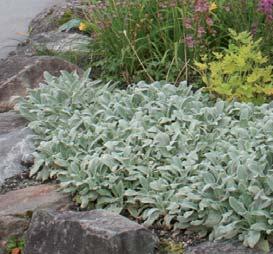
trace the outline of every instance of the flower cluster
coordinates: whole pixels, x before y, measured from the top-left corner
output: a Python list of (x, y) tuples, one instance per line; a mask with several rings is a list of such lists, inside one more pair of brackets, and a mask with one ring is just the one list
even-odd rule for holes
[(260, 0), (258, 10), (259, 8), (259, 11), (263, 13), (265, 16), (266, 14), (267, 21), (273, 21), (273, 0)]
[(81, 22), (79, 26), (79, 30), (84, 32), (85, 31), (86, 31), (88, 27), (86, 23), (82, 22)]
[(185, 37), (185, 43), (189, 48), (193, 48), (196, 44), (200, 44), (202, 37), (203, 39), (207, 33), (213, 34), (214, 31), (213, 31), (212, 27), (214, 23), (212, 16), (212, 12), (216, 10), (217, 6), (215, 2), (210, 3), (208, 0), (195, 0), (193, 6), (193, 15), (192, 17), (188, 17), (184, 19), (184, 26), (188, 31), (187, 30), (187, 35)]
[(196, 0), (195, 3), (194, 9), (196, 13), (204, 13), (208, 12), (209, 8), (209, 2), (206, 0)]

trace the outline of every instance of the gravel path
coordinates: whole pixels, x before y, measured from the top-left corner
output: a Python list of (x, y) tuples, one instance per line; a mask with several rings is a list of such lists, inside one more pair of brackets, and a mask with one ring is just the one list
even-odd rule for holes
[(55, 4), (60, 4), (66, 0), (0, 0), (0, 59), (6, 57), (8, 53), (14, 49), (18, 43), (18, 41), (22, 41), (26, 36), (28, 25), (32, 18), (33, 18), (41, 11), (45, 8)]

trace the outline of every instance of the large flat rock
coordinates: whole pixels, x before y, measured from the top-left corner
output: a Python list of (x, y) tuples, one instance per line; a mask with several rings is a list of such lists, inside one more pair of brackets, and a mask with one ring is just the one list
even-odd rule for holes
[(34, 152), (34, 147), (32, 141), (33, 134), (31, 130), (26, 127), (26, 121), (15, 112), (11, 112), (1, 113), (0, 116), (0, 171), (0, 186), (4, 181), (5, 179), (13, 176), (21, 172), (27, 168), (21, 164), (23, 157)]
[(38, 186), (27, 187), (27, 188), (9, 192), (3, 195), (0, 195), (0, 239), (7, 238), (11, 236), (22, 236), (22, 235), (28, 227), (30, 222), (30, 218), (33, 212), (39, 209), (45, 208), (49, 208), (59, 210), (64, 210), (68, 208), (71, 204), (71, 203), (67, 195), (65, 195), (57, 191), (58, 187), (57, 185), (36, 185)]
[(57, 212), (50, 210), (40, 210), (34, 214), (29, 228), (27, 232), (25, 254), (102, 254), (154, 254), (157, 238), (151, 232), (142, 226), (120, 215), (101, 210), (95, 210), (87, 212)]

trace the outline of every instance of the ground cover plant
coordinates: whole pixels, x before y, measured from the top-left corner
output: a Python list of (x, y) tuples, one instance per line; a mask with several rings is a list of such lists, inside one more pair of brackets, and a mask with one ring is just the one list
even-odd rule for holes
[(77, 75), (64, 72), (61, 77), (56, 78), (46, 74), (47, 85), (29, 92), (29, 96), (19, 104), (21, 114), (30, 121), (29, 125), (36, 134), (37, 153), (34, 167), (30, 173), (44, 180), (55, 176), (60, 180), (63, 190), (74, 195), (76, 200), (82, 207), (110, 209), (117, 212), (126, 213), (148, 225), (156, 224), (171, 229), (184, 229), (204, 235), (209, 235), (209, 239), (228, 239), (236, 237), (251, 247), (258, 246), (265, 250), (269, 249), (268, 241), (272, 240), (273, 226), (273, 119), (273, 103), (259, 106), (234, 102), (230, 103), (219, 100), (215, 103), (205, 94), (200, 91), (194, 92), (183, 82), (178, 87), (165, 83), (155, 82), (148, 84), (141, 82), (124, 90), (116, 88), (114, 84), (88, 80), (88, 72), (81, 80)]

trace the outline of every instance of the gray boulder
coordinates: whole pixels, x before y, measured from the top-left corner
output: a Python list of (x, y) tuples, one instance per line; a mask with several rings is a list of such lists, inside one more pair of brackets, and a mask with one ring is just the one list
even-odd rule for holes
[(157, 240), (155, 236), (148, 230), (142, 226), (127, 219), (119, 215), (109, 212), (101, 210), (95, 210), (87, 212), (55, 212), (51, 210), (40, 210), (34, 214), (26, 236), (26, 246), (24, 252), (26, 254), (103, 254), (150, 254), (154, 253)]
[(88, 47), (92, 41), (90, 37), (77, 33), (70, 33), (64, 32), (52, 31), (47, 33), (43, 33), (32, 36), (31, 41), (32, 47), (33, 47), (37, 50), (41, 51), (62, 52), (67, 52), (84, 53), (88, 52)]
[(30, 23), (29, 28), (29, 32), (30, 36), (31, 36), (42, 33), (53, 31), (58, 29), (62, 20), (65, 18), (69, 18), (70, 14), (72, 16), (71, 17), (78, 12), (81, 8), (81, 0), (66, 0), (64, 3), (56, 5), (53, 6), (45, 9), (36, 16)]
[(35, 149), (32, 142), (33, 133), (30, 129), (26, 127), (26, 121), (15, 112), (0, 113), (0, 162), (0, 186), (4, 181), (5, 179), (13, 176), (21, 172), (26, 169), (21, 163), (23, 158), (29, 157), (29, 154), (33, 153)]

